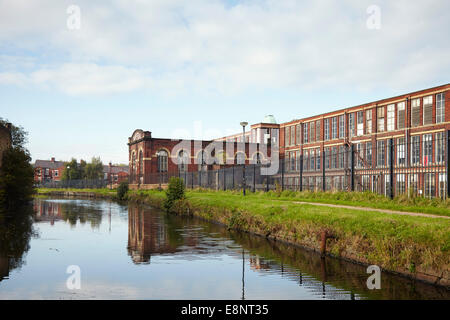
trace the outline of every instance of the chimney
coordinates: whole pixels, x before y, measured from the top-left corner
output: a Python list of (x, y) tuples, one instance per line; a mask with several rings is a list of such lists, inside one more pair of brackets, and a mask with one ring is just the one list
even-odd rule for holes
[(55, 162), (55, 158), (53, 156), (51, 159), (51, 162)]

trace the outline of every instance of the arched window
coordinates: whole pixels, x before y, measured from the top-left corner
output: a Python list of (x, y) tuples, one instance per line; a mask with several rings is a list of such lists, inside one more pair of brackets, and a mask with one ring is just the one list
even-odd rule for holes
[(198, 171), (206, 171), (207, 169), (206, 153), (205, 151), (201, 151), (198, 155), (197, 157)]
[(134, 150), (132, 154), (131, 165), (131, 170), (133, 174), (136, 174), (136, 156)]
[(240, 152), (238, 152), (235, 157), (235, 160), (237, 165), (241, 165), (245, 164), (245, 158), (246, 158), (244, 153)]
[(256, 153), (253, 157), (253, 164), (255, 164), (260, 165), (262, 162), (261, 155), (260, 153)]
[(178, 154), (178, 168), (180, 172), (186, 172), (188, 167), (188, 161), (189, 157), (187, 152), (183, 150), (181, 150)]
[(140, 150), (139, 155), (139, 174), (140, 176), (143, 172), (143, 154), (142, 150)]
[(167, 151), (163, 150), (159, 150), (157, 153), (157, 158), (158, 172), (167, 172), (168, 170), (168, 155)]

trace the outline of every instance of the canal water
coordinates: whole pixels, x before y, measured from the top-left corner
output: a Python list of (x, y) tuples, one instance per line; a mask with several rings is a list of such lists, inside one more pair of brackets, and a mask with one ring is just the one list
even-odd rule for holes
[(448, 290), (385, 273), (381, 273), (381, 290), (368, 290), (366, 283), (369, 276), (366, 272), (366, 267), (332, 258), (322, 259), (317, 253), (244, 233), (228, 231), (225, 227), (198, 219), (168, 215), (147, 206), (123, 205), (109, 201), (74, 199), (35, 199), (31, 214), (25, 211), (0, 216), (0, 299), (252, 299), (450, 299), (450, 294)]

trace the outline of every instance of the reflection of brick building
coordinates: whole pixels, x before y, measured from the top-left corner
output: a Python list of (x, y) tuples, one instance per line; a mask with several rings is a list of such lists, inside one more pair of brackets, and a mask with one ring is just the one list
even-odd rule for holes
[(134, 206), (130, 206), (128, 220), (129, 225), (128, 236), (128, 251), (134, 263), (148, 263), (152, 254), (157, 254), (172, 253), (176, 252), (176, 245), (171, 245), (168, 238), (167, 229), (161, 216), (151, 214), (141, 207)]
[(65, 166), (63, 161), (55, 161), (55, 158), (51, 158), (51, 160), (36, 160), (34, 166), (34, 178), (35, 182), (39, 182), (60, 181), (65, 167)]
[(0, 168), (2, 164), (2, 156), (3, 152), (11, 146), (11, 124), (10, 125), (9, 123), (4, 126), (0, 124)]
[(53, 226), (54, 221), (62, 219), (62, 207), (60, 203), (47, 201), (36, 200), (33, 204), (33, 208), (35, 213), (35, 220), (38, 221), (50, 221)]

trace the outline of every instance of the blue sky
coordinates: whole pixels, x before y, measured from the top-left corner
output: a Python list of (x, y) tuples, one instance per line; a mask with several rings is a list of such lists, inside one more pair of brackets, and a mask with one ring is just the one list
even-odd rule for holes
[[(268, 114), (272, 114), (281, 122), (355, 105), (449, 82), (450, 60), (450, 44), (445, 36), (450, 28), (450, 3), (446, 1), (330, 1), (234, 1), (206, 0), (178, 1), (171, 0), (135, 1), (115, 0), (105, 4), (88, 1), (0, 1), (0, 115), (30, 132), (28, 147), (34, 159), (48, 159), (53, 156), (60, 160), (101, 157), (103, 162), (128, 163), (127, 139), (136, 128), (152, 131), (154, 137), (191, 137), (208, 139), (240, 131), (239, 122), (245, 120), (251, 123), (258, 123)], [(67, 9), (72, 3), (80, 8), (80, 28), (72, 30), (67, 27)], [(367, 21), (375, 16), (367, 9), (374, 4), (379, 8), (379, 29), (368, 28)]]

